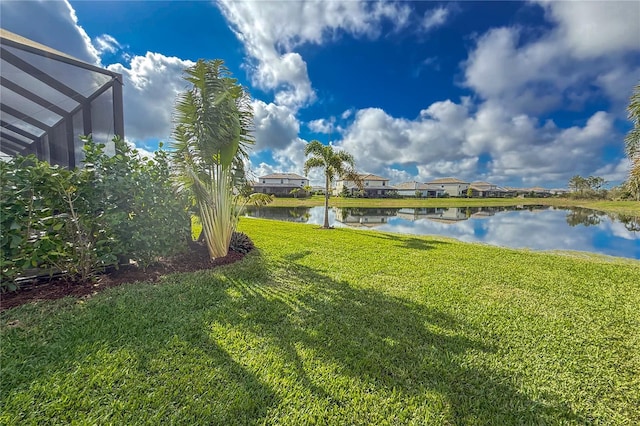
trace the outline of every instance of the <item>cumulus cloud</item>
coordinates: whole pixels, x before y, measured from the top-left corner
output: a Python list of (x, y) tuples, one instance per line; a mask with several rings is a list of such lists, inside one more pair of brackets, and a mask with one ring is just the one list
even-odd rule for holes
[(223, 14), (233, 27), (238, 37), (243, 43), (248, 55), (252, 62), (249, 67), (254, 84), (262, 89), (276, 91), (276, 103), (295, 109), (314, 101), (316, 96), (308, 75), (306, 63), (299, 53), (292, 51), (297, 47), (305, 43), (320, 44), (337, 37), (343, 32), (357, 36), (375, 37), (379, 34), (381, 21), (387, 20), (399, 27), (406, 25), (410, 12), (409, 6), (386, 2), (377, 2), (371, 3), (362, 1), (336, 2), (327, 2), (319, 0), (303, 2), (239, 2), (231, 0), (221, 0), (218, 5)]
[[(186, 85), (182, 77), (182, 69), (194, 63), (174, 57), (168, 57), (161, 54), (148, 52), (145, 56), (134, 56), (125, 64), (114, 64), (107, 66), (108, 69), (122, 74), (124, 81), (123, 95), (125, 119), (125, 133), (128, 140), (141, 142), (147, 139), (166, 139), (170, 136), (172, 124), (171, 116), (177, 93), (185, 89)], [(68, 1), (51, 2), (47, 1), (33, 1), (23, 2), (0, 2), (3, 27), (16, 33), (91, 63), (100, 64), (100, 53), (113, 53), (122, 47), (118, 41), (107, 33), (95, 38), (95, 47), (86, 33), (79, 24), (74, 10)]]
[(92, 45), (91, 40), (83, 28), (79, 25), (75, 11), (67, 0), (62, 1), (6, 1), (0, 2), (0, 16), (2, 16), (2, 28), (92, 64), (100, 64), (100, 58), (98, 50)]
[(329, 134), (333, 132), (335, 127), (335, 120), (333, 117), (329, 119), (319, 119), (313, 120), (307, 123), (308, 128), (313, 132), (318, 133)]
[(638, 50), (640, 42), (640, 3), (625, 1), (595, 1), (573, 2), (541, 1), (540, 4), (544, 7), (548, 17), (558, 25), (558, 38), (563, 40), (566, 46), (575, 58), (590, 58), (620, 53), (631, 50)]
[(285, 149), (289, 146), (297, 141), (299, 130), (299, 123), (291, 110), (284, 106), (271, 103), (268, 104), (260, 100), (254, 100), (252, 104), (253, 108), (255, 130), (254, 134), (256, 142), (255, 151), (260, 151), (269, 149), (274, 150), (278, 150)]
[[(543, 122), (525, 114), (514, 115), (500, 104), (486, 102), (473, 111), (463, 102), (458, 104), (448, 100), (435, 103), (423, 110), (415, 120), (393, 117), (382, 110), (371, 108), (358, 111), (353, 122), (345, 131), (338, 145), (354, 155), (360, 169), (394, 178), (394, 182), (405, 180), (428, 181), (438, 177), (453, 176), (471, 180), (486, 179), (498, 184), (510, 184), (531, 185), (552, 183), (557, 186), (564, 186), (570, 177), (577, 173), (587, 175), (606, 164), (601, 154), (605, 146), (616, 140), (612, 116), (602, 111), (594, 113), (583, 125), (562, 129), (550, 120)], [(417, 168), (417, 174), (398, 173), (389, 167), (390, 158), (398, 165), (395, 169)], [(569, 171), (566, 164), (574, 165)]]
[(631, 167), (631, 163), (628, 158), (624, 158), (619, 161), (620, 162), (607, 164), (600, 168), (596, 170), (593, 174), (595, 176), (599, 176), (603, 178), (610, 183), (617, 183), (622, 182), (626, 180), (629, 174)]
[(187, 85), (182, 76), (183, 71), (186, 67), (193, 66), (193, 62), (175, 57), (168, 57), (158, 53), (147, 52), (146, 56), (134, 56), (127, 65), (119, 64), (108, 65), (108, 69), (122, 74), (124, 79), (124, 91), (125, 134), (128, 138), (139, 141), (151, 138), (169, 139), (172, 129), (172, 113), (177, 95), (186, 89)]
[(542, 6), (554, 26), (540, 37), (530, 40), (530, 35), (525, 29), (517, 27), (493, 28), (478, 38), (476, 45), (462, 65), (464, 72), (464, 85), (472, 89), (486, 100), (500, 101), (517, 113), (541, 114), (565, 104), (576, 110), (582, 109), (585, 103), (595, 98), (604, 97), (618, 103), (622, 101), (619, 88), (637, 79), (637, 66), (631, 66), (623, 53), (640, 51), (640, 4), (636, 2), (541, 2)]

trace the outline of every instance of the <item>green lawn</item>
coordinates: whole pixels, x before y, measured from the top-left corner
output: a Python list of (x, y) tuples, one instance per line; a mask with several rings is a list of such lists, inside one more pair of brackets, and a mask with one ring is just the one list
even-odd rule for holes
[(583, 257), (498, 248), (441, 238), (405, 236), (345, 229), (321, 230), (314, 226), (242, 218), (241, 230), (249, 234), (260, 249), (238, 263), (214, 271), (171, 275), (158, 284), (132, 284), (105, 291), (86, 300), (67, 299), (24, 306), (2, 313), (0, 424), (76, 423), (81, 424), (349, 424), (581, 424), (640, 425), (640, 262), (595, 256)]
[[(480, 207), (497, 206), (530, 205), (573, 206), (582, 207), (616, 213), (640, 214), (640, 202), (634, 201), (577, 200), (561, 198), (419, 198), (380, 199), (366, 198), (352, 198), (330, 197), (330, 206), (337, 207), (369, 207), (374, 208), (379, 207), (414, 208), (423, 207), (457, 207), (476, 206)], [(276, 207), (311, 207), (324, 205), (324, 196), (313, 196), (308, 198), (276, 198), (269, 206)]]

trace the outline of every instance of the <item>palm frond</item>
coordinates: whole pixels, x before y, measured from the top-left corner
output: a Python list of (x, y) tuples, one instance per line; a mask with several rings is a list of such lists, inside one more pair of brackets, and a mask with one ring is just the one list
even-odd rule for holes
[(245, 181), (243, 159), (248, 157), (247, 148), (253, 144), (253, 115), (248, 92), (238, 84), (221, 60), (200, 61), (185, 70), (184, 79), (191, 84), (190, 88), (178, 96), (175, 106), (173, 140), (173, 161), (178, 175), (181, 188), (189, 191), (197, 202), (209, 251), (212, 257), (224, 256), (228, 247), (228, 240), (236, 225), (234, 183)]

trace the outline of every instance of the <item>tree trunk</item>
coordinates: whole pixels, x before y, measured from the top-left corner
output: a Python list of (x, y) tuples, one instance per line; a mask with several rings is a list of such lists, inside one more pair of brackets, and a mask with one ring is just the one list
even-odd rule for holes
[(328, 175), (325, 176), (326, 183), (325, 181), (325, 206), (324, 219), (324, 223), (323, 228), (328, 229), (329, 227), (328, 211), (329, 205), (329, 187), (330, 183)]

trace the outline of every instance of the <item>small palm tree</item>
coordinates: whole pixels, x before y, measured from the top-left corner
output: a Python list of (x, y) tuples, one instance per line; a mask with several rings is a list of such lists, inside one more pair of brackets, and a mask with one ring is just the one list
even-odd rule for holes
[(336, 176), (355, 182), (358, 187), (362, 188), (362, 182), (360, 177), (355, 170), (355, 161), (352, 155), (345, 151), (334, 151), (333, 146), (329, 145), (325, 145), (315, 139), (306, 145), (305, 154), (308, 158), (305, 163), (304, 168), (305, 175), (308, 175), (309, 170), (316, 168), (320, 168), (324, 169), (325, 179), (325, 207), (323, 228), (329, 228), (328, 211), (329, 193), (331, 184)]
[(238, 217), (237, 205), (239, 198), (234, 193), (234, 186), (244, 183), (243, 159), (247, 157), (246, 148), (254, 142), (252, 131), (253, 116), (248, 95), (232, 76), (221, 60), (207, 61), (199, 60), (196, 64), (185, 70), (185, 80), (191, 83), (191, 88), (179, 95), (175, 109), (173, 139), (173, 162), (176, 166), (181, 187), (189, 192), (196, 202), (208, 250), (211, 258), (223, 257), (227, 255), (231, 237), (236, 226)]

